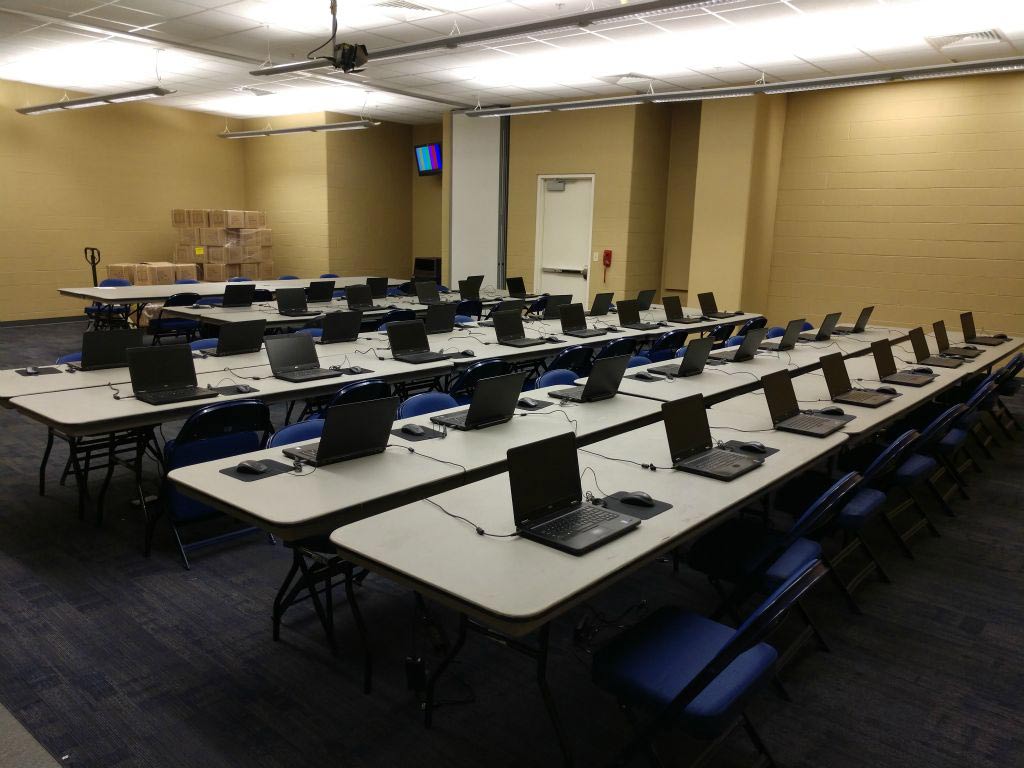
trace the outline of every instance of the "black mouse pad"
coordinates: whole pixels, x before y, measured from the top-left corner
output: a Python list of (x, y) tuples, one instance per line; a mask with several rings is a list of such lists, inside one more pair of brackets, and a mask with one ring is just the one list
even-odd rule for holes
[(739, 455), (747, 456), (751, 458), (764, 458), (779, 452), (780, 449), (773, 448), (769, 446), (765, 445), (765, 452), (761, 453), (742, 450), (741, 446), (748, 441), (731, 440), (723, 443), (718, 447), (735, 451)]
[(220, 473), (238, 480), (245, 482), (250, 482), (294, 471), (293, 465), (280, 462), (273, 460), (264, 460), (260, 462), (264, 464), (269, 468), (265, 473), (256, 475), (243, 473), (239, 472), (236, 467), (231, 467), (220, 470)]
[(253, 386), (252, 391), (245, 393), (237, 393), (237, 385), (223, 385), (225, 386), (211, 387), (210, 389), (218, 392), (223, 395), (228, 395), (245, 394), (254, 395), (260, 391)]
[(30, 376), (47, 375), (61, 373), (61, 369), (50, 366), (45, 367), (37, 367), (37, 374), (28, 374), (25, 369), (20, 369), (16, 370), (16, 373), (22, 376)]
[(400, 428), (393, 429), (390, 433), (394, 436), (410, 442), (417, 442), (444, 437), (444, 432), (427, 427), (422, 427), (424, 431), (424, 435), (413, 435), (402, 432)]
[(539, 400), (536, 406), (530, 407), (525, 406), (517, 403), (517, 409), (529, 412), (536, 412), (557, 404), (551, 401)]
[(648, 384), (663, 382), (668, 380), (666, 377), (654, 374), (652, 379), (641, 378), (636, 374), (626, 375), (626, 378)]
[(370, 369), (360, 366), (360, 370), (356, 371), (352, 367), (338, 368), (332, 368), (332, 369), (340, 372), (345, 375), (359, 375), (373, 373), (374, 371)]
[(604, 506), (608, 509), (612, 511), (632, 516), (644, 520), (652, 518), (673, 507), (673, 505), (653, 498), (654, 506), (650, 507), (637, 506), (625, 504), (620, 501), (621, 497), (628, 495), (629, 492), (623, 491), (619, 491), (604, 497)]

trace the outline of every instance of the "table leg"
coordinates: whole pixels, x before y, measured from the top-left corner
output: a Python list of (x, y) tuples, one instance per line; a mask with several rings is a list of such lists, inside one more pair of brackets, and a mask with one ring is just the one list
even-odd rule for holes
[(557, 710), (546, 679), (546, 673), (549, 645), (549, 624), (545, 624), (540, 632), (539, 647), (536, 652), (537, 668), (537, 682), (550, 719), (554, 728), (556, 737), (562, 756), (564, 765), (569, 768), (574, 764), (569, 746), (566, 741), (565, 736)]
[(115, 437), (112, 433), (109, 438), (107, 465), (103, 483), (97, 500), (96, 521), (97, 526), (102, 525), (104, 510), (105, 497), (112, 479), (115, 463), (115, 449), (116, 441)]
[(78, 513), (80, 521), (84, 519), (87, 493), (87, 479), (84, 474), (78, 456), (78, 440), (72, 437), (69, 441), (69, 447), (73, 471), (75, 477), (78, 495)]
[(451, 646), (447, 654), (437, 667), (428, 677), (425, 693), (425, 699), (423, 704), (424, 714), (424, 726), (430, 728), (432, 724), (432, 718), (434, 706), (434, 694), (437, 681), (459, 652), (465, 643), (469, 624), (466, 614), (460, 614), (458, 632), (455, 643)]
[(54, 442), (54, 432), (52, 427), (48, 427), (47, 432), (47, 441), (46, 445), (39, 469), (39, 496), (45, 496), (45, 482), (47, 465), (51, 454)]
[(344, 571), (346, 595), (356, 626), (364, 656), (364, 693), (370, 694), (372, 685), (372, 657), (365, 624), (355, 596), (354, 585), (354, 566), (346, 561), (343, 567)]

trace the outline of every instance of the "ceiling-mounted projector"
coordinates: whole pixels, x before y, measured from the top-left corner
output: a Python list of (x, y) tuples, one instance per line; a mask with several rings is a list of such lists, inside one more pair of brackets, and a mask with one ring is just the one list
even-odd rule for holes
[(341, 43), (336, 45), (334, 49), (333, 62), (335, 68), (340, 69), (345, 73), (356, 72), (360, 72), (365, 65), (369, 60), (369, 55), (366, 46), (362, 44)]

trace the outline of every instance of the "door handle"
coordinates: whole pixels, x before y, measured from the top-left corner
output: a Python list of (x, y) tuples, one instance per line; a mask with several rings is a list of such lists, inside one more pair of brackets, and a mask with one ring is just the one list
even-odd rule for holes
[(548, 273), (577, 274), (581, 275), (585, 277), (587, 274), (586, 268), (581, 269), (575, 268), (542, 267), (542, 272)]

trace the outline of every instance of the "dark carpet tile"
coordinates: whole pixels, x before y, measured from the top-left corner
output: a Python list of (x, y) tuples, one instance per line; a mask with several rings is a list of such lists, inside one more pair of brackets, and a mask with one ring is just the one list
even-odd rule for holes
[[(290, 554), (258, 534), (196, 554), (192, 572), (180, 569), (166, 529), (160, 529), (152, 559), (141, 557), (142, 530), (128, 473), (118, 472), (103, 528), (76, 519), (74, 490), (56, 484), (66, 453), (60, 446), (52, 457), (47, 497), (36, 496), (36, 470), (46, 430), (10, 411), (0, 411), (0, 584), (0, 699), (50, 751), (78, 767), (282, 768), (295, 766), (495, 768), (558, 765), (558, 755), (528, 659), (473, 635), (437, 692), (442, 702), (432, 732), (422, 728), (418, 703), (405, 686), (404, 658), (418, 653), (435, 665), (439, 657), (422, 627), (413, 635), (414, 600), (406, 591), (372, 574), (359, 591), (376, 659), (374, 693), (363, 696), (350, 615), (341, 592), (335, 609), (341, 654), (333, 659), (307, 604), (288, 613), (279, 644), (271, 641), (270, 610), (273, 595), (290, 562)], [(1024, 671), (1019, 644), (1024, 632), (1024, 439), (1019, 439), (971, 479), (971, 501), (954, 501), (959, 518), (937, 518), (943, 537), (920, 536), (914, 543), (917, 560), (904, 559), (882, 532), (873, 534), (895, 584), (867, 583), (857, 595), (866, 614), (854, 617), (830, 585), (824, 585), (807, 604), (832, 645), (831, 654), (808, 649), (782, 675), (794, 701), (788, 704), (768, 689), (755, 699), (750, 713), (779, 761), (790, 768), (893, 766), (940, 768), (1002, 768), (1024, 764)], [(629, 734), (615, 703), (590, 683), (588, 651), (572, 644), (573, 629), (589, 610), (580, 606), (554, 625), (549, 678), (580, 766), (602, 765)], [(705, 581), (688, 571), (675, 576), (669, 563), (659, 561), (602, 594), (591, 607), (612, 618), (646, 601), (649, 610), (669, 602), (707, 612), (715, 600)], [(0, 368), (37, 364), (77, 347), (82, 323), (0, 330)], [(715, 764), (730, 767), (750, 764), (752, 752), (741, 734), (735, 734)], [(672, 741), (669, 757), (685, 765), (686, 746)], [(454, 616), (436, 608), (438, 623), (453, 634)], [(593, 640), (599, 646), (616, 632), (610, 627)], [(1024, 396), (1012, 404), (1024, 411)]]

